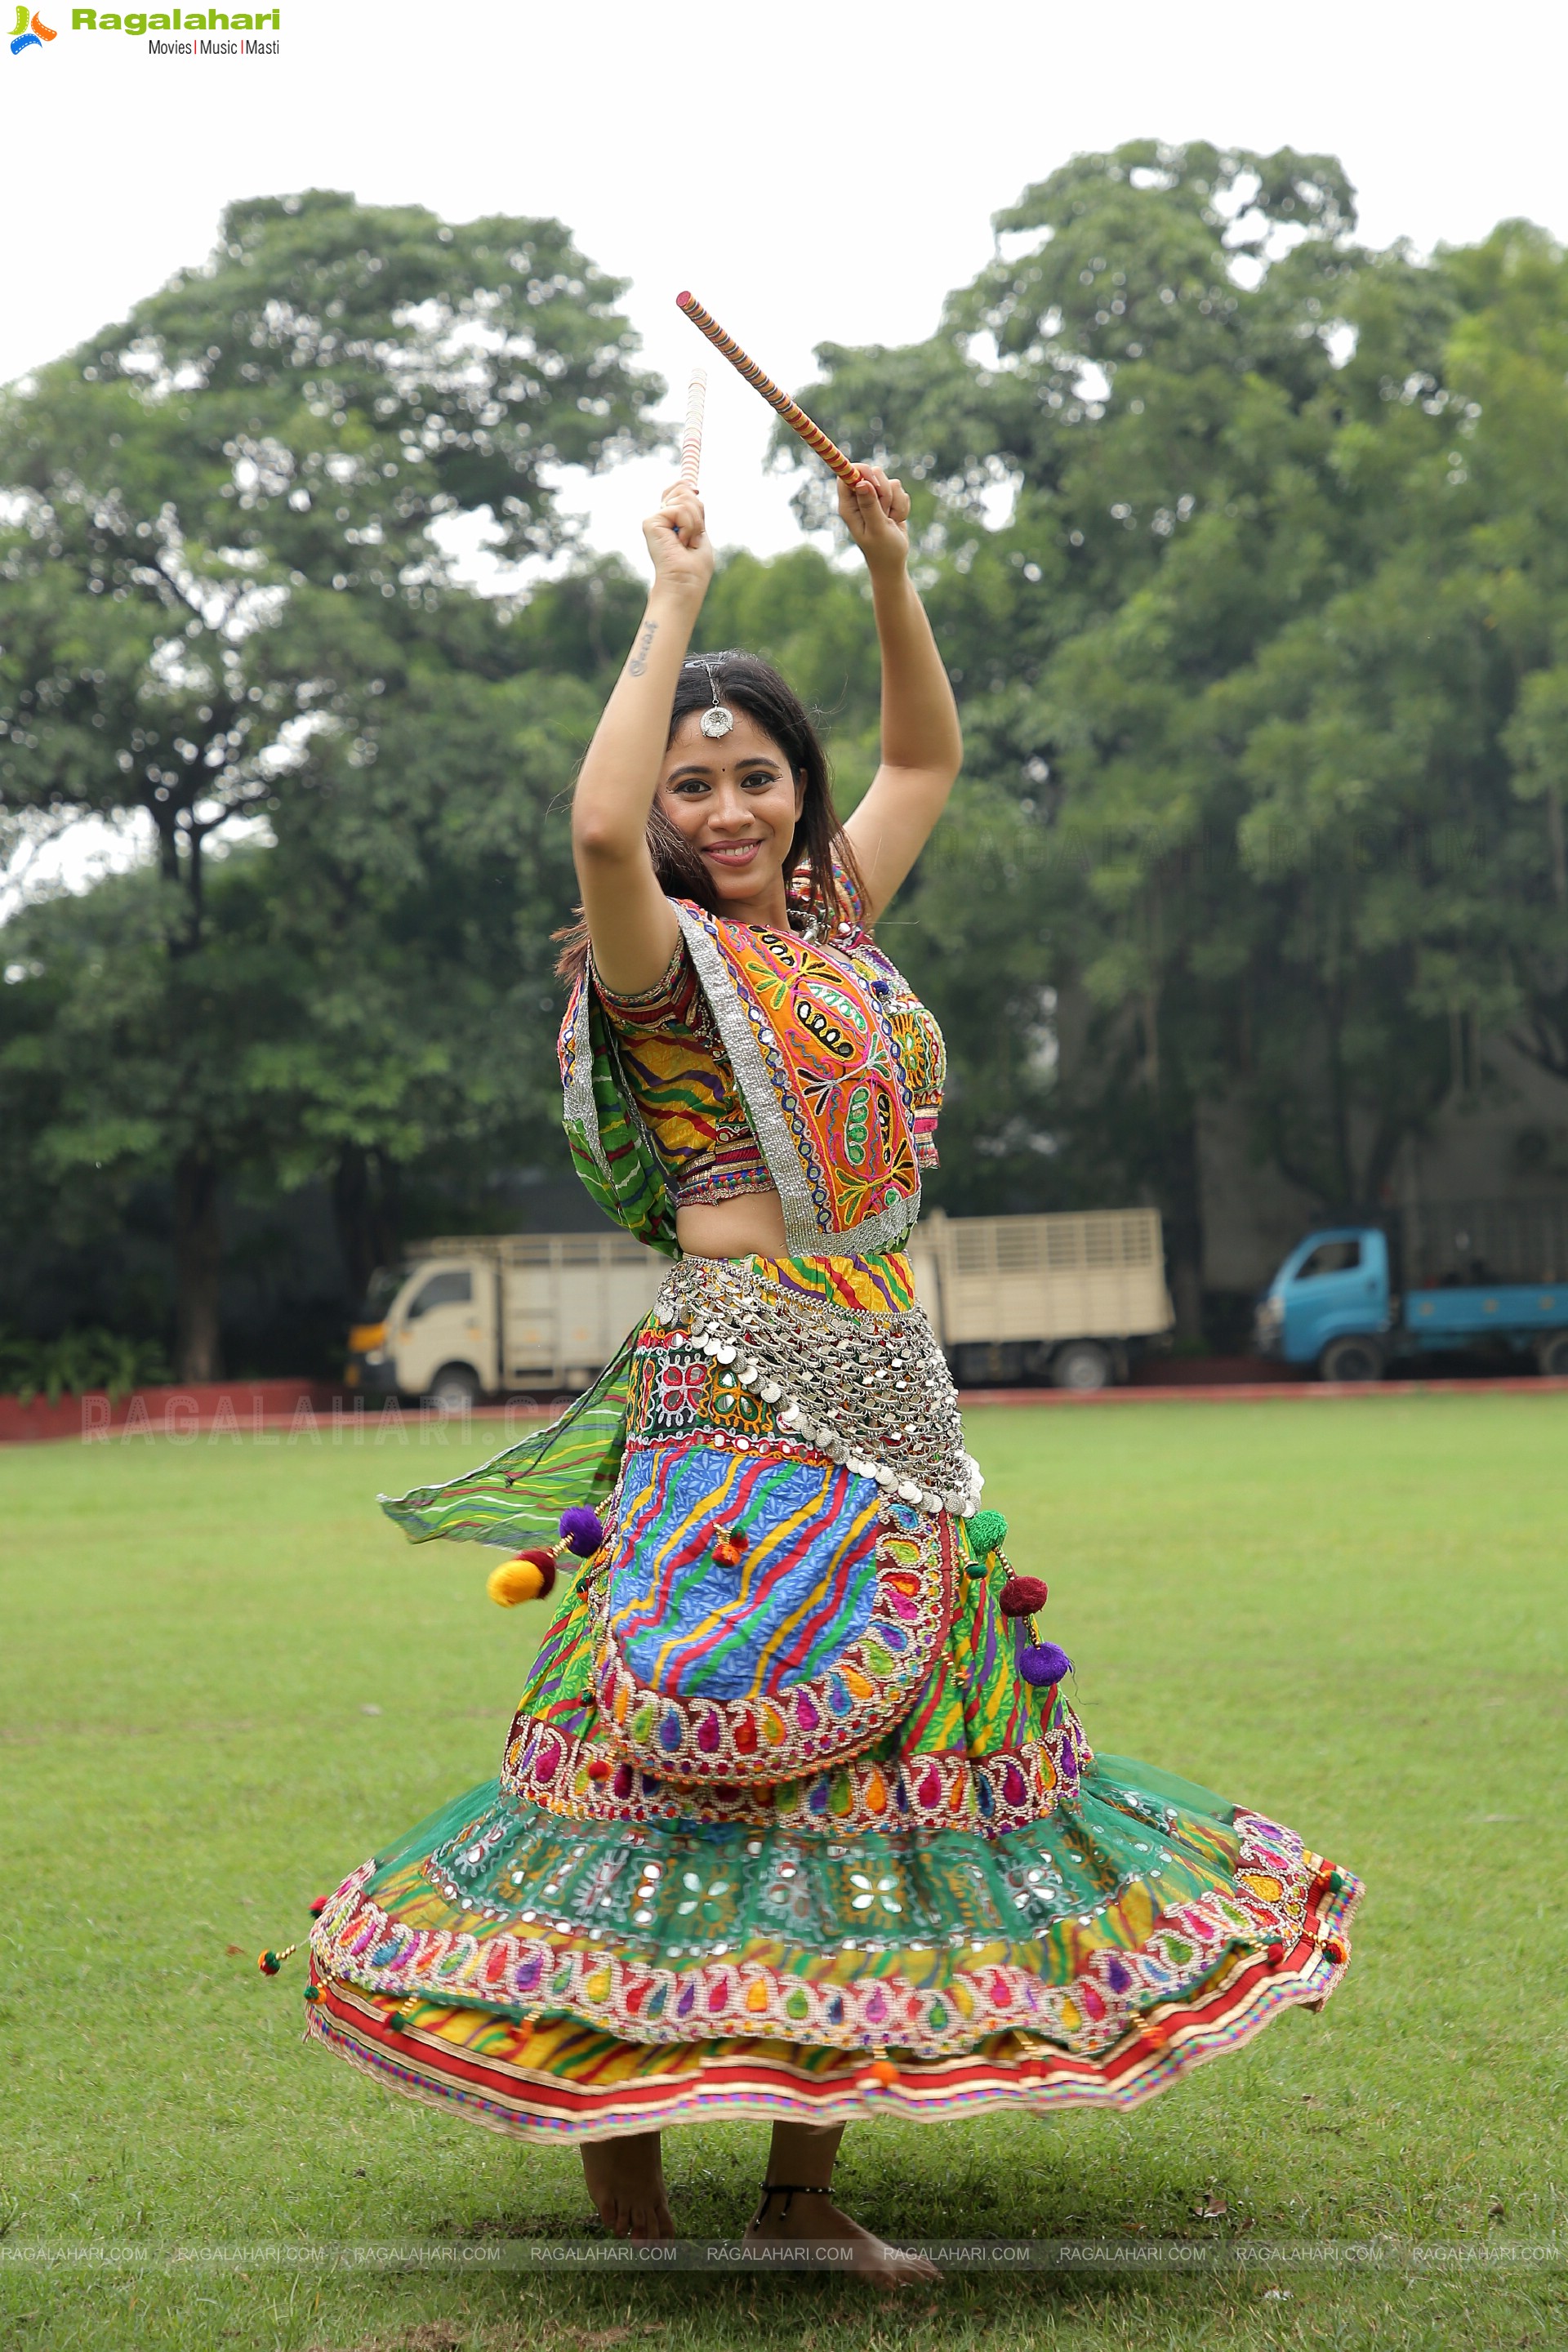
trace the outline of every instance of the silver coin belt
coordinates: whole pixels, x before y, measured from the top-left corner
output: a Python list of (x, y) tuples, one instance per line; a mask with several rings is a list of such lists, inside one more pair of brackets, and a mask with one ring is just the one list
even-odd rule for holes
[(978, 1466), (963, 1446), (962, 1423), (951, 1374), (921, 1308), (890, 1314), (858, 1311), (800, 1297), (748, 1268), (721, 1260), (688, 1258), (672, 1269), (661, 1290), (651, 1319), (672, 1333), (670, 1348), (688, 1347), (732, 1370), (739, 1384), (775, 1409), (776, 1427), (858, 1475), (875, 1479), (900, 1500), (929, 1512), (973, 1517), (983, 1481)]

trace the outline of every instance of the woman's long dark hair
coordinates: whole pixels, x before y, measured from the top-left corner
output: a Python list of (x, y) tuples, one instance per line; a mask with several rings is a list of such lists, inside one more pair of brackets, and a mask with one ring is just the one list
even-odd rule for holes
[[(777, 671), (758, 656), (733, 648), (688, 660), (677, 681), (667, 745), (687, 717), (711, 706), (714, 688), (722, 702), (746, 714), (778, 747), (795, 777), (805, 780), (802, 808), (783, 867), (786, 887), (798, 867), (806, 867), (805, 925), (819, 937), (829, 936), (847, 914), (836, 880), (836, 865), (858, 888), (860, 881), (854, 856), (833, 803), (827, 758), (807, 709)], [(656, 801), (647, 816), (647, 838), (657, 880), (667, 896), (692, 901), (712, 914), (723, 911), (706, 861), (668, 820)], [(573, 924), (554, 935), (563, 943), (556, 971), (571, 982), (584, 970), (588, 952), (588, 929), (580, 908)]]

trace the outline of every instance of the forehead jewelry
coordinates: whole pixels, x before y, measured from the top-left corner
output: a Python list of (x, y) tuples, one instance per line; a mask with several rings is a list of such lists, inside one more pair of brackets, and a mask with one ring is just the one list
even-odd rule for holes
[(710, 739), (719, 739), (729, 733), (734, 725), (734, 713), (722, 703), (710, 664), (698, 657), (686, 666), (701, 667), (708, 675), (712, 698), (711, 707), (702, 713), (699, 722), (701, 732)]

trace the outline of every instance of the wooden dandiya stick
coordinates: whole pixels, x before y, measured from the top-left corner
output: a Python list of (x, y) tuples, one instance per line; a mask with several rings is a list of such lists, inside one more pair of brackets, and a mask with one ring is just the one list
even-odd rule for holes
[(700, 367), (692, 370), (681, 448), (680, 478), (683, 487), (695, 493), (698, 489), (707, 381), (706, 371)]
[(745, 379), (771, 404), (795, 433), (816, 451), (847, 487), (853, 488), (863, 478), (859, 468), (828, 438), (798, 404), (769, 378), (688, 290), (677, 295), (678, 306)]

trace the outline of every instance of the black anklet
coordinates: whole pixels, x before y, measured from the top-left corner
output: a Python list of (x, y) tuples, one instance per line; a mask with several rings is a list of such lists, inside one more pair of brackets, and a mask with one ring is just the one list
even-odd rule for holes
[(828, 2187), (808, 2187), (796, 2184), (763, 2184), (761, 2203), (749, 2227), (755, 2229), (760, 2226), (766, 2210), (769, 2200), (773, 2195), (782, 2195), (786, 2199), (780, 2220), (787, 2218), (793, 2198), (797, 2195), (828, 2195), (832, 2192)]

